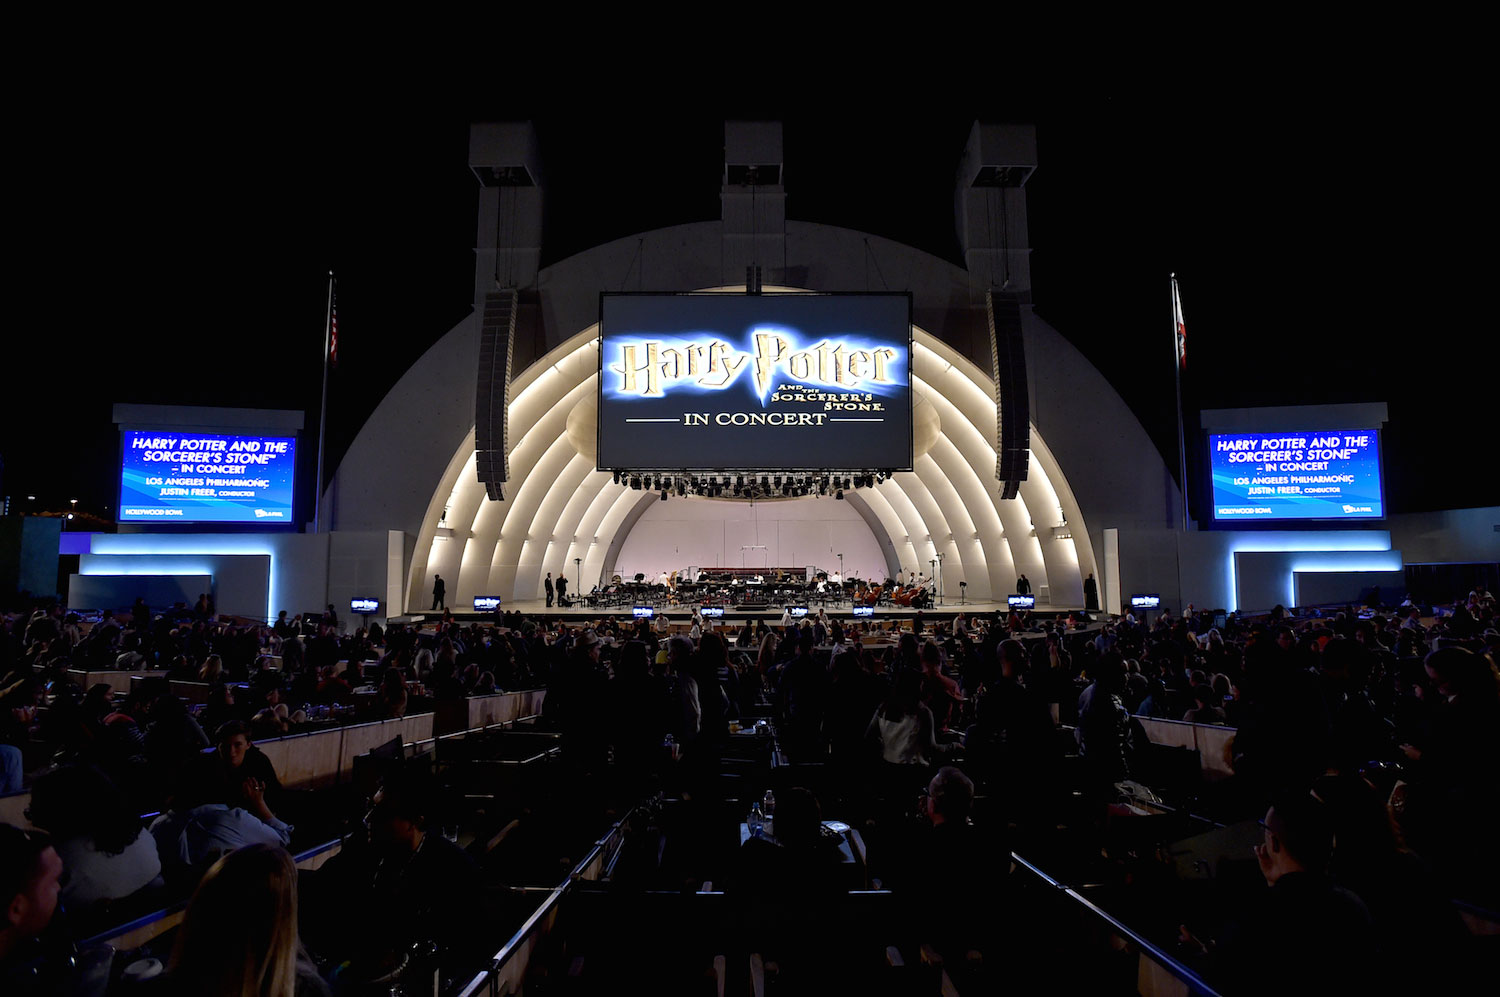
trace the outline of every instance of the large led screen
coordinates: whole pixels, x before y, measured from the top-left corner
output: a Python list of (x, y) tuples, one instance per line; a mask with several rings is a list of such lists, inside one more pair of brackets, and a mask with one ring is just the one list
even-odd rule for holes
[(906, 295), (734, 294), (652, 295), (602, 295), (598, 462), (600, 469), (898, 470), (912, 467), (910, 298)]
[(129, 430), (122, 432), (122, 464), (118, 520), (122, 522), (183, 523), (254, 523), (262, 525), (291, 525), (293, 521), (293, 491), (295, 472), (295, 438)]
[(1382, 481), (1378, 430), (1359, 429), (1249, 434), (1209, 435), (1212, 482), (1213, 518), (1219, 521), (1266, 521), (1304, 519), (1379, 519), (1384, 517)]

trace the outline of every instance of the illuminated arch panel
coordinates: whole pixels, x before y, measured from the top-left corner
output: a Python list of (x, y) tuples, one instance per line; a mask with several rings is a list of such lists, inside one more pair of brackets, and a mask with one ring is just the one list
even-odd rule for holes
[[(408, 581), (408, 606), (425, 609), (431, 573), (443, 573), (452, 606), (464, 606), (476, 595), (498, 595), (508, 602), (540, 599), (544, 574), (567, 575), (576, 591), (574, 558), (582, 559), (583, 589), (612, 571), (626, 536), (657, 495), (617, 485), (567, 440), (567, 414), (597, 391), (597, 326), (589, 326), (515, 378), (509, 415), (513, 439), (505, 501), (490, 501), (475, 474), (472, 432), (449, 462), (418, 533)], [(1096, 569), (1087, 531), (1067, 481), (1034, 425), (1030, 474), (1017, 499), (1001, 501), (994, 476), (996, 423), (992, 381), (986, 374), (922, 328), (913, 328), (913, 387), (931, 402), (942, 424), (937, 439), (910, 471), (850, 496), (892, 568), (930, 570), (930, 560), (941, 551), (945, 590), (953, 598), (964, 580), (970, 601), (1002, 600), (1021, 571), (1056, 605), (1082, 605), (1082, 576)], [(1065, 524), (1073, 536), (1061, 538), (1055, 528)]]

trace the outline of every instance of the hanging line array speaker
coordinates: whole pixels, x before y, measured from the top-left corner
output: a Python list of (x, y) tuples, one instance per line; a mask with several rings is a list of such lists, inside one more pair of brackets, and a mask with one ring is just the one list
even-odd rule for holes
[(517, 289), (503, 289), (486, 293), (480, 335), (475, 416), (475, 442), (477, 475), (491, 500), (503, 501), (502, 484), (508, 480), (508, 413), (510, 378), (514, 349), (518, 295)]
[(996, 478), (1001, 484), (1001, 499), (1012, 499), (1017, 496), (1020, 485), (1028, 476), (1030, 447), (1029, 426), (1029, 403), (1022, 323), (1022, 296), (991, 290), (986, 295), (997, 412), (997, 453)]

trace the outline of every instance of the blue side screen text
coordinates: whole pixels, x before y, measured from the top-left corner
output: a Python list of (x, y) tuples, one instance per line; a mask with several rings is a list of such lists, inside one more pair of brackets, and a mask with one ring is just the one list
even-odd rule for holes
[(1337, 520), (1384, 519), (1379, 433), (1371, 429), (1336, 430), (1209, 435), (1212, 482), (1212, 516), (1215, 521)]
[(295, 438), (187, 433), (169, 431), (126, 431), (122, 433), (122, 462), (118, 521), (138, 523), (241, 523), (267, 526), (294, 525)]

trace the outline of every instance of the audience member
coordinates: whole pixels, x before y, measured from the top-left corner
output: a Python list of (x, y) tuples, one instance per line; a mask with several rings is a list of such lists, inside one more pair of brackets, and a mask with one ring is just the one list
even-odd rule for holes
[(1268, 888), (1235, 917), (1220, 937), (1213, 955), (1214, 978), (1230, 982), (1232, 992), (1249, 994), (1270, 993), (1325, 994), (1338, 991), (1361, 992), (1376, 982), (1374, 932), (1368, 910), (1358, 897), (1328, 880), (1326, 873), (1333, 845), (1332, 827), (1325, 806), (1305, 792), (1279, 798), (1264, 815), (1262, 842), (1255, 846), (1255, 855)]
[(57, 769), (38, 779), (32, 790), (30, 820), (51, 834), (53, 845), (68, 871), (60, 896), (67, 909), (80, 913), (96, 904), (125, 898), (159, 881), (161, 866), (154, 838), (144, 830), (139, 816), (131, 810), (123, 793), (101, 772), (89, 766), (68, 766)]
[(415, 773), (402, 772), (389, 777), (377, 795), (365, 822), (367, 836), (350, 838), (343, 851), (326, 865), (320, 878), (327, 887), (319, 889), (319, 944), (329, 955), (354, 961), (356, 978), (374, 979), (393, 970), (392, 956), (408, 952), (415, 943), (438, 947), (440, 963), (466, 962), (484, 950), (487, 923), (478, 870), (470, 857), (436, 829), (437, 808), (432, 785)]
[(214, 994), (265, 997), (320, 997), (330, 992), (300, 943), (298, 928), (298, 874), (290, 855), (283, 848), (269, 844), (251, 844), (224, 855), (210, 867), (194, 893), (178, 933), (166, 979), (166, 992), (184, 997)]
[(35, 939), (48, 928), (57, 909), (64, 868), (63, 862), (46, 834), (22, 830), (8, 824), (0, 824), (0, 900), (5, 906), (0, 921), (0, 991), (8, 997), (22, 997), (63, 992), (61, 982), (47, 972), (49, 967), (40, 964), (41, 955)]
[(293, 828), (275, 815), (265, 803), (263, 786), (252, 780), (246, 780), (242, 791), (249, 801), (249, 808), (234, 807), (214, 799), (218, 787), (200, 770), (188, 770), (181, 775), (167, 811), (151, 823), (150, 832), (156, 842), (163, 869), (170, 882), (175, 879), (190, 880), (195, 874), (225, 854), (250, 844), (263, 844), (285, 848), (290, 842)]

